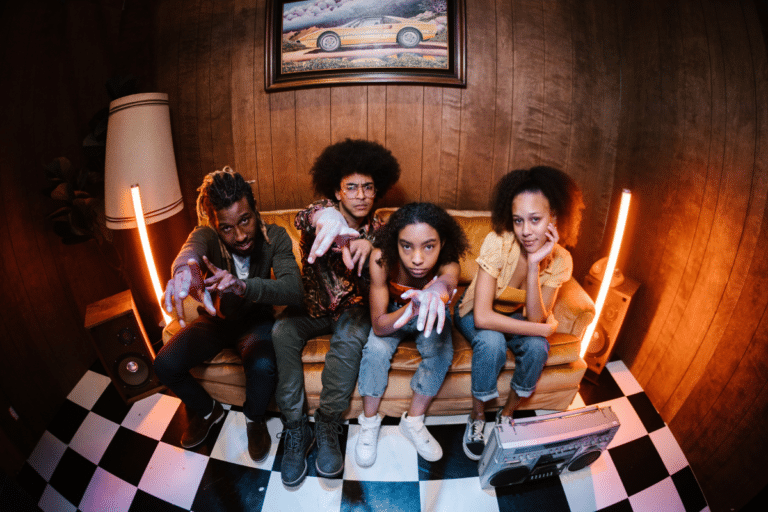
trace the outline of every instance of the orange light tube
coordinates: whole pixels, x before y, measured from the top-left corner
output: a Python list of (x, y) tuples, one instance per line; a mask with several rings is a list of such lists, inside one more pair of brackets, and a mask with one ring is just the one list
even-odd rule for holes
[(599, 319), (602, 311), (616, 265), (622, 241), (627, 219), (631, 196), (631, 192), (627, 189), (623, 189), (617, 222), (606, 267), (595, 303), (595, 316), (593, 320), (586, 330), (582, 339), (580, 357), (584, 357), (594, 334)]
[(141, 199), (139, 185), (131, 185), (131, 191), (133, 206), (146, 263), (161, 312), (167, 326), (170, 323), (171, 319), (166, 312), (162, 304), (163, 296), (162, 288), (160, 282), (148, 237)]

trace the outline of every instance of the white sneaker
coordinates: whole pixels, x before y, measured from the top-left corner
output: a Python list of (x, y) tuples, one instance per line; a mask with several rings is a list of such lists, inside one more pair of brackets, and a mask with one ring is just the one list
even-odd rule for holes
[(443, 454), (441, 447), (425, 426), (423, 421), (424, 417), (423, 415), (416, 417), (408, 417), (407, 413), (403, 413), (399, 427), (403, 435), (412, 442), (420, 456), (426, 460), (432, 462), (439, 460)]
[(378, 413), (373, 418), (367, 418), (363, 412), (358, 417), (358, 421), (361, 428), (358, 433), (358, 437), (355, 450), (355, 458), (358, 465), (362, 467), (371, 467), (375, 462), (377, 454), (377, 444), (382, 418)]

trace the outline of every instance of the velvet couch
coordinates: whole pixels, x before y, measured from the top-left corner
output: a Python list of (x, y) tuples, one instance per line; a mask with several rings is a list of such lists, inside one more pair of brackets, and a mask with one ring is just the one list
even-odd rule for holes
[[(595, 314), (593, 301), (575, 279), (571, 278), (560, 290), (554, 309), (554, 314), (559, 323), (557, 330), (549, 339), (551, 348), (543, 373), (533, 394), (521, 402), (519, 409), (565, 410), (572, 401), (587, 367), (583, 359), (579, 356), (582, 336)], [(471, 408), (471, 368), (472, 350), (467, 340), (453, 328), (454, 355), (451, 368), (440, 391), (431, 404), (428, 414), (444, 415), (468, 413)], [(244, 376), (240, 359), (233, 351), (226, 349), (211, 360), (193, 369), (192, 374), (214, 398), (224, 403), (242, 405), (245, 397)], [(413, 341), (404, 341), (399, 347), (393, 359), (387, 388), (380, 407), (380, 413), (399, 417), (408, 407), (411, 396), (410, 380), (420, 361), (420, 357)], [(471, 246), (470, 252), (461, 262), (460, 287), (457, 298), (471, 281), (477, 269), (476, 258), (485, 236), (491, 229), (490, 212), (448, 210), (465, 231)], [(321, 373), (329, 343), (329, 335), (308, 341), (303, 353), (304, 377), (309, 414), (318, 406), (321, 388)], [(293, 240), (293, 249), (300, 266), (299, 245), (299, 234), (293, 223), (297, 210), (261, 211), (263, 221), (284, 227)], [(508, 361), (498, 379), (500, 397), (488, 403), (488, 411), (502, 404), (509, 391), (509, 383), (515, 367), (513, 356), (508, 351)], [(348, 418), (356, 417), (362, 409), (362, 399), (355, 389), (351, 404), (344, 416)], [(163, 342), (167, 341), (180, 327), (174, 319), (163, 331)], [(185, 304), (187, 314), (195, 315), (198, 305), (189, 298)], [(395, 208), (379, 208), (379, 215), (386, 219)]]

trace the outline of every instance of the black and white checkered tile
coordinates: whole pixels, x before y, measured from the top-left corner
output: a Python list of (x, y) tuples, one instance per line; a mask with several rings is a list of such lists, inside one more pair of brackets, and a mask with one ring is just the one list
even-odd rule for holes
[[(622, 361), (609, 362), (597, 386), (585, 381), (571, 409), (593, 404), (610, 405), (622, 424), (608, 448), (595, 463), (583, 470), (528, 484), (485, 490), (479, 485), (477, 464), (466, 458), (460, 445), (467, 416), (429, 417), (427, 424), (444, 449), (444, 457), (434, 464), (423, 460), (397, 429), (398, 418), (385, 418), (380, 437), (377, 461), (371, 468), (360, 468), (354, 461), (354, 448), (359, 427), (354, 420), (344, 427), (342, 449), (347, 451), (344, 475), (337, 479), (319, 478), (314, 470), (314, 451), (310, 456), (310, 473), (299, 489), (289, 490), (282, 485), (279, 470), (283, 446), (275, 441), (267, 461), (257, 465), (248, 457), (244, 415), (239, 407), (229, 408), (223, 422), (215, 426), (205, 443), (192, 450), (182, 450), (178, 442), (186, 417), (177, 397), (159, 393), (128, 406), (124, 404), (107, 376), (98, 368), (87, 372), (72, 392), (16, 479), (44, 511), (214, 511), (218, 510), (281, 511), (354, 511), (358, 510), (415, 511), (510, 511), (515, 510), (558, 511), (697, 511), (709, 509), (694, 476), (676, 440)], [(269, 418), (268, 428), (275, 437), (282, 427), (278, 417)], [(535, 414), (530, 412), (515, 413), (521, 416)]]

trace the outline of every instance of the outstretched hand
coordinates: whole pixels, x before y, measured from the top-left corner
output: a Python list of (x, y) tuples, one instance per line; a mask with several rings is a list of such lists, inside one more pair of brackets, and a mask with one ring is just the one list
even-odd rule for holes
[(203, 258), (204, 262), (212, 274), (204, 280), (206, 292), (213, 293), (233, 293), (241, 297), (245, 294), (246, 286), (245, 282), (231, 274), (229, 271), (217, 267), (204, 255)]
[(542, 247), (532, 254), (528, 255), (528, 262), (532, 264), (538, 264), (553, 252), (554, 247), (559, 240), (559, 234), (556, 227), (553, 223), (550, 223), (545, 234), (548, 240), (542, 245)]
[(396, 329), (400, 329), (410, 321), (414, 316), (418, 316), (417, 323), (417, 329), (424, 332), (424, 337), (429, 337), (437, 320), (436, 331), (439, 335), (443, 329), (445, 321), (445, 305), (456, 292), (449, 293), (444, 283), (435, 278), (422, 290), (409, 290), (401, 294), (402, 299), (411, 299), (401, 317), (392, 325)]
[(353, 270), (357, 265), (357, 273), (358, 277), (362, 275), (363, 269), (373, 248), (372, 244), (368, 240), (359, 238), (350, 240), (338, 240), (347, 237), (342, 236), (337, 237), (336, 246), (333, 250), (342, 253), (342, 258), (345, 265), (349, 270)]
[[(317, 217), (315, 221), (316, 236), (307, 258), (308, 263), (313, 264), (316, 258), (324, 255), (329, 249), (334, 242), (340, 247), (348, 246), (350, 241), (359, 237), (359, 233), (355, 230), (349, 227), (343, 216), (339, 211), (332, 207), (328, 207), (315, 214)], [(354, 264), (349, 265), (345, 258), (345, 263), (349, 269), (354, 268)], [(353, 256), (350, 254), (348, 257), (350, 262)]]
[(212, 315), (216, 315), (216, 310), (209, 292), (205, 287), (200, 267), (198, 263), (195, 259), (189, 259), (186, 266), (180, 268), (168, 282), (164, 295), (164, 300), (165, 308), (168, 314), (172, 314), (175, 308), (180, 327), (186, 327), (186, 319), (184, 314), (183, 301), (188, 295), (194, 299), (202, 303), (206, 310)]

